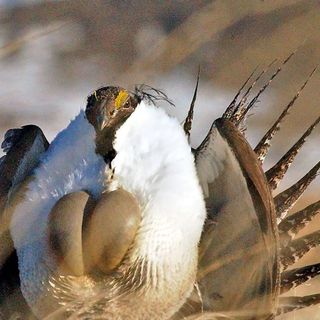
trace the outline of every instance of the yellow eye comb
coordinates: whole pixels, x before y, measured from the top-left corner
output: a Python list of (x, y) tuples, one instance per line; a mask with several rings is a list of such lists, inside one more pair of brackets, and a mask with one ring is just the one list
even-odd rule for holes
[(129, 95), (128, 94), (125, 90), (121, 90), (115, 100), (115, 105), (116, 109), (120, 109), (125, 103), (128, 98)]

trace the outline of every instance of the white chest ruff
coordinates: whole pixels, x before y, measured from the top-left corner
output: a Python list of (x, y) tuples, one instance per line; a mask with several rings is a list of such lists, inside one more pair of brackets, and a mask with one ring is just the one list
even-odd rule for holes
[(202, 192), (198, 182), (193, 156), (184, 133), (177, 120), (168, 116), (163, 110), (141, 103), (133, 114), (117, 132), (114, 145), (117, 155), (112, 164), (115, 171), (115, 177), (121, 186), (135, 195), (138, 199), (142, 208), (142, 226), (138, 237), (136, 255), (145, 256), (154, 261), (178, 260), (191, 249), (197, 246), (202, 231), (202, 227), (205, 217), (205, 207)]

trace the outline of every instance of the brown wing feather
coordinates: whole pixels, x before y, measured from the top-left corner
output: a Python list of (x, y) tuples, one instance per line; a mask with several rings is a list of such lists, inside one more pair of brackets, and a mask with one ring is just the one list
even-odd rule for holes
[(4, 140), (1, 146), (6, 154), (1, 158), (0, 169), (0, 313), (6, 319), (15, 313), (20, 313), (24, 319), (33, 319), (29, 308), (25, 302), (20, 290), (17, 257), (12, 242), (9, 231), (9, 217), (3, 213), (8, 199), (8, 196), (31, 172), (37, 165), (41, 156), (47, 149), (49, 144), (40, 128), (33, 125), (29, 125), (18, 129), (10, 129), (5, 135)]
[[(238, 129), (228, 119), (218, 119), (214, 124), (205, 140), (195, 152), (196, 162), (200, 183), (204, 189), (208, 211), (208, 218), (200, 245), (200, 255), (198, 281), (203, 302), (197, 301), (195, 293), (188, 302), (185, 315), (198, 311), (202, 307), (207, 311), (214, 311), (218, 312), (229, 311), (251, 310), (256, 319), (265, 319), (275, 312), (275, 300), (278, 293), (278, 263), (276, 226), (273, 202), (267, 182), (256, 155)], [(213, 169), (214, 175), (209, 179)]]

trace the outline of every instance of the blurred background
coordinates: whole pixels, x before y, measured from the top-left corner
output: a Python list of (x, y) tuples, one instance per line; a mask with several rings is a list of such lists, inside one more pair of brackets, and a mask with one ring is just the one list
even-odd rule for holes
[[(183, 120), (191, 101), (199, 65), (201, 73), (192, 139), (192, 144), (197, 145), (205, 135), (212, 121), (221, 114), (251, 72), (257, 67), (259, 72), (274, 60), (278, 59), (256, 87), (258, 89), (289, 54), (298, 51), (261, 97), (248, 122), (247, 136), (252, 145), (256, 144), (308, 76), (312, 69), (319, 64), (320, 52), (320, 0), (218, 0), (214, 1), (196, 0), (157, 1), (135, 0), (61, 0), (51, 1), (29, 0), (0, 0), (0, 132), (1, 140), (6, 129), (32, 123), (39, 125), (50, 141), (85, 106), (87, 95), (99, 87), (108, 84), (117, 84), (133, 90), (135, 84), (144, 83), (163, 90), (175, 102), (175, 107), (165, 106), (170, 113)], [(301, 135), (304, 131), (320, 114), (320, 74), (318, 70), (310, 81), (274, 141), (272, 150), (265, 164), (267, 170)], [(280, 189), (286, 188), (303, 175), (320, 159), (319, 132), (317, 128), (290, 170)], [(320, 179), (317, 180), (299, 202), (297, 210), (319, 199)], [(284, 319), (320, 319), (320, 307), (304, 309)], [(301, 295), (320, 292), (320, 281), (314, 280), (289, 293)], [(320, 250), (313, 250), (300, 264), (320, 262)], [(316, 219), (306, 232), (310, 232), (320, 227), (320, 219)]]

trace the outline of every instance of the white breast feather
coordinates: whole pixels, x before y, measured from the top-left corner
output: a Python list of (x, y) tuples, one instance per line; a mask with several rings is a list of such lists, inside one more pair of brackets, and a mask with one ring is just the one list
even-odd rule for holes
[(194, 159), (183, 130), (176, 119), (170, 117), (161, 109), (146, 104), (142, 102), (131, 116), (117, 132), (114, 145), (117, 155), (112, 164), (115, 169), (115, 176), (123, 187), (134, 194), (138, 198), (142, 208), (143, 221), (137, 242), (135, 255), (147, 257), (149, 261), (162, 263), (168, 260), (179, 260), (198, 244), (206, 214), (202, 191), (199, 185), (194, 164)]
[(48, 269), (56, 268), (47, 253), (46, 228), (50, 211), (54, 204), (64, 195), (74, 191), (87, 190), (96, 196), (100, 194), (103, 188), (103, 176), (105, 165), (102, 157), (96, 155), (94, 142), (95, 136), (94, 128), (88, 122), (82, 110), (79, 115), (71, 122), (67, 128), (57, 135), (34, 173), (35, 178), (30, 185), (24, 201), (15, 210), (11, 223), (10, 229), (14, 243), (18, 255), (20, 276), (22, 282), (21, 287), (23, 292), (32, 290), (33, 294), (25, 294), (25, 298), (34, 300), (42, 289), (41, 282), (47, 277)]

